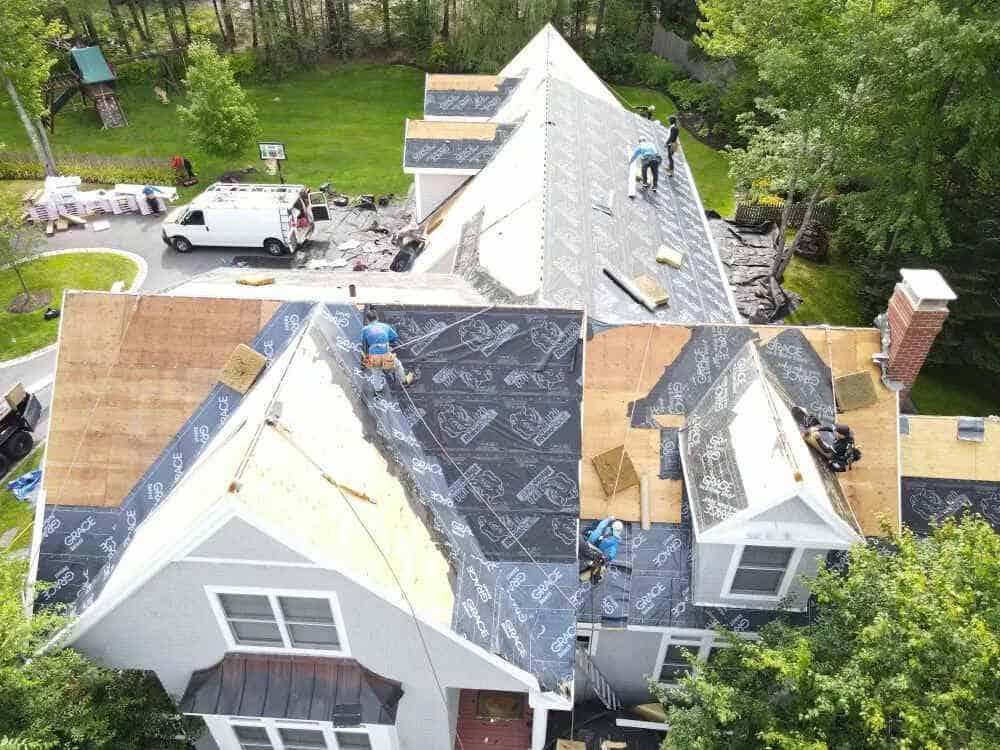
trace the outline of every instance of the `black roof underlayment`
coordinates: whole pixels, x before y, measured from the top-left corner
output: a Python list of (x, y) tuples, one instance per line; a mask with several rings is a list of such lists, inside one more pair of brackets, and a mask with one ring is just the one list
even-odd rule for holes
[(929, 534), (931, 524), (939, 524), (950, 518), (958, 518), (967, 514), (980, 514), (1000, 534), (1000, 482), (952, 479), (901, 477), (902, 519), (904, 524), (919, 535)]
[(489, 141), (474, 139), (452, 139), (406, 138), (404, 144), (404, 167), (419, 169), (480, 169), (489, 162), (506, 141), (513, 129), (514, 125), (498, 125), (493, 139)]
[[(238, 407), (244, 395), (218, 382), (201, 405), (117, 507), (46, 505), (36, 580), (52, 584), (38, 594), (38, 605), (69, 604), (78, 613), (87, 608), (100, 593), (140, 525), (169, 495), (219, 431), (230, 414)], [(250, 344), (251, 348), (265, 354), (271, 362), (283, 352), (306, 318), (313, 303), (283, 303)]]
[(489, 118), (494, 116), (520, 82), (521, 78), (505, 78), (499, 84), (496, 91), (438, 90), (426, 89), (424, 99), (424, 115), (443, 117), (482, 118)]
[(550, 712), (548, 721), (547, 734), (544, 750), (554, 750), (558, 739), (571, 739), (584, 743), (586, 750), (602, 750), (602, 742), (606, 740), (626, 742), (628, 750), (660, 750), (664, 734), (655, 730), (616, 726), (616, 719), (623, 716), (620, 712), (610, 711), (597, 701), (577, 704), (572, 713), (561, 711)]
[(577, 311), (518, 309), (447, 309), (381, 308), (381, 319), (397, 328), (403, 344), (399, 352), (407, 368), (416, 371), (420, 378), (406, 391), (391, 383), (379, 397), (371, 398), (371, 373), (359, 367), (361, 314), (353, 305), (328, 305), (318, 321), (329, 344), (328, 354), (349, 374), (356, 397), (368, 406), (388, 454), (408, 477), (417, 500), (432, 511), (434, 532), (454, 567), (455, 605), (451, 628), (474, 643), (535, 675), (544, 690), (568, 692), (573, 676), (576, 606), (572, 596), (577, 583), (576, 530), (579, 511), (580, 405), (582, 394), (582, 314)]

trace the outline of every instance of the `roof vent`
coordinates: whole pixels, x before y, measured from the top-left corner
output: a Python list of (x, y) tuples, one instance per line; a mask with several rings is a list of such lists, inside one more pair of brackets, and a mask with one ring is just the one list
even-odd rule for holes
[(958, 417), (957, 439), (961, 440), (977, 442), (984, 442), (985, 436), (984, 418), (962, 417)]

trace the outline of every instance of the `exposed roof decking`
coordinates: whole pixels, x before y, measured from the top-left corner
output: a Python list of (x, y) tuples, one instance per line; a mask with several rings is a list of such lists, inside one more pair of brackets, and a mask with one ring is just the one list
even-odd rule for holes
[(901, 448), (902, 476), (1000, 482), (1000, 422), (988, 419), (984, 421), (985, 437), (983, 442), (957, 440), (958, 417), (910, 415), (905, 418), (908, 424), (908, 432), (899, 437)]
[(428, 74), (425, 81), (425, 89), (433, 91), (470, 91), (495, 92), (504, 80), (502, 76), (490, 75), (452, 74)]
[[(583, 461), (581, 465), (581, 517), (599, 518), (612, 513), (622, 520), (639, 521), (639, 491), (635, 487), (619, 492), (612, 501), (606, 498), (590, 459), (594, 456), (624, 443), (639, 475), (650, 474), (653, 520), (678, 524), (681, 517), (682, 481), (659, 478), (663, 447), (673, 450), (659, 428), (682, 428), (688, 412), (748, 338), (756, 335), (763, 346), (785, 333), (784, 337), (763, 352), (784, 388), (793, 388), (794, 399), (813, 412), (819, 411), (829, 396), (820, 396), (823, 373), (816, 370), (816, 363), (832, 364), (833, 377), (860, 371), (871, 372), (879, 400), (876, 405), (851, 411), (836, 418), (851, 425), (864, 458), (849, 471), (835, 476), (866, 536), (882, 534), (878, 515), (884, 513), (893, 529), (899, 526), (899, 488), (897, 462), (896, 394), (882, 386), (870, 355), (881, 349), (876, 329), (793, 328), (780, 326), (722, 326), (632, 325), (628, 326), (594, 326), (594, 336), (587, 341), (583, 420)], [(803, 338), (811, 345), (812, 354), (798, 350)], [(638, 401), (630, 419), (629, 402)]]
[(52, 415), (43, 480), (48, 503), (116, 508), (217, 382), (219, 374), (237, 344), (250, 342), (279, 307), (279, 302), (227, 300), (206, 307), (200, 300), (69, 292), (63, 308)]
[(518, 78), (505, 78), (497, 76), (457, 75), (428, 75), (426, 79), (424, 99), (424, 115), (429, 118), (444, 118), (451, 119), (468, 118), (482, 120), (493, 118), (521, 83)]

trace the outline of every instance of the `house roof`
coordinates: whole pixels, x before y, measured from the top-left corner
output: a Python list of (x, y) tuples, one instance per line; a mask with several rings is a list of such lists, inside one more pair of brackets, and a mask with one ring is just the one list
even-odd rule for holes
[(513, 130), (513, 126), (487, 122), (432, 120), (407, 120), (404, 148), (404, 170), (447, 170), (480, 170), (494, 156)]
[(93, 46), (82, 48), (74, 48), (70, 50), (70, 55), (78, 68), (83, 84), (95, 84), (115, 80), (116, 76), (111, 70), (100, 47)]
[(332, 722), (335, 727), (353, 727), (362, 724), (394, 724), (398, 703), (403, 693), (400, 684), (370, 672), (353, 659), (328, 657), (229, 653), (215, 665), (193, 673), (180, 703), (180, 708), (183, 713)]
[[(972, 421), (979, 430), (966, 428), (963, 422), (969, 418), (919, 415), (900, 416), (902, 511), (904, 524), (919, 533), (927, 533), (931, 524), (969, 513), (979, 513), (1000, 533), (1000, 422), (994, 417)], [(976, 439), (963, 439), (967, 430)]]
[[(322, 563), (326, 562), (396, 598), (400, 586), (420, 605), (421, 616), (449, 628), (535, 676), (545, 690), (570, 691), (574, 608), (563, 588), (575, 578), (582, 345), (580, 312), (535, 309), (382, 307), (383, 316), (410, 342), (401, 354), (423, 377), (403, 395), (392, 387), (373, 399), (368, 372), (358, 365), (362, 313), (357, 305), (286, 302), (248, 345), (269, 355), (269, 365), (245, 396), (217, 383), (118, 506), (98, 512), (65, 496), (61, 505), (46, 504), (37, 578), (57, 583), (40, 595), (40, 603), (67, 602), (84, 611), (108, 587), (120, 593), (172, 539), (183, 539), (217, 504), (235, 504)], [(105, 398), (112, 402), (132, 386), (115, 379), (87, 403), (93, 410)], [(59, 346), (85, 348), (94, 330), (77, 325)], [(203, 316), (228, 300), (169, 298), (173, 304), (197, 303)], [(174, 335), (168, 330), (148, 344), (153, 360)], [(61, 409), (53, 414), (53, 425), (65, 418)], [(278, 411), (278, 427), (266, 422)], [(347, 490), (339, 493), (327, 476)]]
[[(430, 232), (426, 248), (415, 262), (415, 270), (456, 271), (492, 300), (586, 307), (589, 316), (605, 322), (656, 320), (676, 322), (735, 322), (738, 318), (726, 277), (713, 245), (704, 212), (682, 150), (675, 155), (676, 174), (662, 178), (659, 191), (628, 199), (628, 156), (640, 140), (666, 141), (663, 126), (628, 112), (555, 30), (548, 26), (509, 63), (502, 74), (521, 70), (522, 83), (492, 120), (519, 124), (494, 158), (470, 181)], [(650, 314), (604, 275), (608, 267), (627, 277), (648, 276), (669, 292), (670, 303)], [(678, 270), (655, 262), (662, 244), (686, 254)]]
[(494, 116), (503, 105), (520, 82), (519, 78), (508, 78), (486, 75), (451, 75), (433, 74), (426, 77), (424, 104), (424, 116), (432, 117), (488, 118)]
[[(610, 449), (624, 445), (638, 476), (648, 476), (653, 522), (680, 523), (683, 492), (679, 433), (701, 404), (703, 411), (714, 405), (716, 391), (733, 402), (732, 376), (741, 371), (738, 363), (750, 356), (745, 346), (752, 341), (763, 369), (753, 370), (757, 382), (762, 371), (779, 401), (796, 403), (826, 421), (839, 420), (851, 425), (864, 458), (836, 480), (851, 509), (840, 508), (840, 517), (856, 519), (864, 535), (881, 535), (880, 516), (884, 515), (894, 529), (899, 523), (898, 440), (895, 428), (897, 394), (882, 386), (870, 355), (880, 350), (879, 333), (876, 329), (804, 328), (777, 326), (690, 326), (647, 324), (618, 326), (593, 325), (587, 345), (587, 372), (584, 395), (581, 483), (581, 513), (583, 518), (600, 518), (612, 513), (622, 520), (639, 521), (639, 487), (630, 486), (607, 498), (591, 459)], [(876, 384), (877, 404), (840, 414), (836, 411), (832, 378), (860, 371), (868, 372)], [(798, 440), (797, 429), (783, 418), (783, 431)], [(723, 375), (729, 378), (724, 395), (720, 389)], [(805, 464), (802, 452), (797, 450), (798, 460)]]
[(219, 372), (236, 346), (252, 340), (273, 316), (280, 302), (256, 300), (221, 300), (208, 306), (195, 299), (68, 292), (64, 303), (52, 409), (54, 417), (49, 434), (43, 482), (48, 503), (116, 508), (216, 384)]

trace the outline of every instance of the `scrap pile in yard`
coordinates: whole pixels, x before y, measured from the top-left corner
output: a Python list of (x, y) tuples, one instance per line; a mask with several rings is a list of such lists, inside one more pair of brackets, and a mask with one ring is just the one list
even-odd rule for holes
[(370, 208), (356, 206), (340, 207), (330, 205), (330, 221), (317, 224), (317, 231), (310, 246), (303, 250), (301, 261), (297, 257), (295, 265), (311, 269), (336, 269), (360, 271), (388, 271), (399, 250), (393, 242), (393, 235), (409, 223), (412, 212), (412, 203), (408, 200)]
[(799, 306), (802, 301), (800, 296), (783, 288), (773, 276), (772, 271), (777, 247), (778, 227), (771, 222), (749, 225), (723, 219), (710, 213), (709, 224), (722, 262), (726, 269), (738, 311), (747, 322), (758, 324), (765, 323), (779, 323)]

